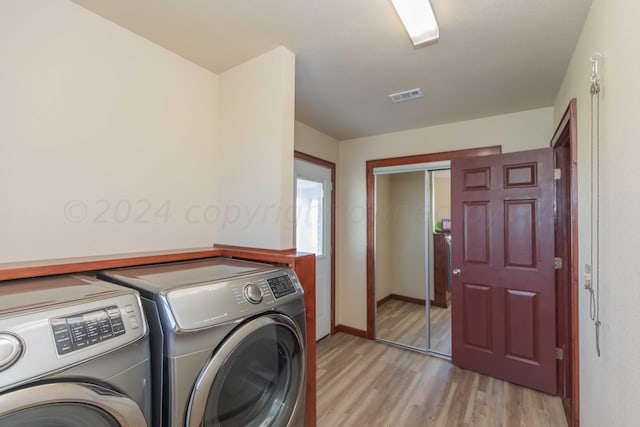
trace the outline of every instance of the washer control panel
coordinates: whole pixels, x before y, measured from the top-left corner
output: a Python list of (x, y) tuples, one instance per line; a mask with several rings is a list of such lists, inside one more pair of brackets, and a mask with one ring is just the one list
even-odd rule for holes
[[(120, 310), (116, 305), (112, 305), (99, 310), (85, 312), (65, 317), (49, 319), (58, 355), (62, 355), (77, 350), (117, 337), (126, 333), (122, 316)], [(135, 323), (137, 326), (137, 318)]]
[(0, 315), (0, 392), (52, 372), (56, 372), (119, 349), (135, 342), (146, 336), (148, 329), (137, 292), (106, 283), (91, 282), (87, 291), (93, 288), (103, 291), (83, 298), (71, 297), (74, 288), (63, 288), (60, 292), (67, 291), (67, 297), (55, 304), (47, 303), (52, 291), (43, 286), (38, 292), (43, 303), (35, 308), (29, 307), (23, 310), (16, 310)]

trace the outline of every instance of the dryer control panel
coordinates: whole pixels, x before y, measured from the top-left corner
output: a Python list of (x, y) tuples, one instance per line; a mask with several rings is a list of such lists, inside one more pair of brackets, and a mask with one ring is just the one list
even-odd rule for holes
[(289, 276), (285, 274), (285, 275), (280, 276), (268, 279), (267, 278), (267, 282), (273, 293), (276, 298), (280, 298), (295, 292), (296, 290)]
[(197, 330), (219, 324), (249, 317), (258, 314), (294, 300), (299, 300), (302, 305), (303, 290), (298, 278), (292, 269), (284, 267), (276, 267), (271, 270), (243, 276), (227, 280), (221, 280), (176, 288), (166, 293), (166, 304), (170, 309), (173, 316), (172, 322), (175, 332)]

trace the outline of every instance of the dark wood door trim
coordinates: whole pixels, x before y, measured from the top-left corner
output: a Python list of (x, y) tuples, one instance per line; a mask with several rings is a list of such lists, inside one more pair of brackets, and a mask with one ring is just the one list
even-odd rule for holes
[(370, 160), (366, 162), (367, 219), (367, 247), (366, 251), (367, 269), (367, 338), (371, 339), (375, 339), (375, 312), (376, 308), (375, 285), (375, 264), (374, 241), (375, 230), (374, 227), (374, 177), (373, 172), (374, 168), (415, 164), (449, 160), (461, 157), (478, 156), (496, 154), (501, 154), (501, 146), (486, 147), (435, 153), (390, 158)]
[(330, 235), (331, 243), (331, 306), (331, 335), (336, 334), (335, 311), (335, 279), (336, 275), (335, 270), (336, 248), (335, 241), (336, 235), (335, 231), (336, 202), (336, 164), (298, 151), (294, 151), (294, 157), (326, 168), (330, 169), (331, 173), (331, 183), (332, 187), (331, 200), (331, 237)]
[(335, 171), (336, 166), (335, 163), (304, 153), (298, 151), (294, 151), (294, 157), (298, 159), (306, 161), (331, 169)]
[(560, 164), (563, 183), (556, 186), (556, 205), (565, 208), (557, 210), (556, 225), (556, 232), (568, 237), (565, 244), (556, 246), (556, 256), (563, 258), (564, 274), (556, 275), (557, 288), (562, 292), (561, 297), (562, 304), (558, 305), (557, 327), (560, 339), (558, 345), (565, 350), (565, 357), (559, 364), (559, 377), (560, 393), (569, 426), (575, 427), (580, 425), (579, 384), (579, 296), (578, 217), (577, 168), (577, 102), (574, 97), (569, 103), (551, 141), (551, 145)]

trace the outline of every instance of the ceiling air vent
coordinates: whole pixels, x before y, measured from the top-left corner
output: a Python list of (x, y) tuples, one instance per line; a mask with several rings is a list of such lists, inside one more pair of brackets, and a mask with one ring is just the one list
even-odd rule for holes
[(388, 95), (391, 100), (395, 103), (409, 100), (422, 97), (424, 96), (422, 90), (418, 88), (413, 89)]

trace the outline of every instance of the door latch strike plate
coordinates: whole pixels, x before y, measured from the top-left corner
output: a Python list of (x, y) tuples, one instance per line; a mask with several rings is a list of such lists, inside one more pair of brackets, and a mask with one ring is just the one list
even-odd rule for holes
[(562, 348), (555, 348), (555, 358), (558, 360), (563, 360), (564, 356), (564, 353)]

